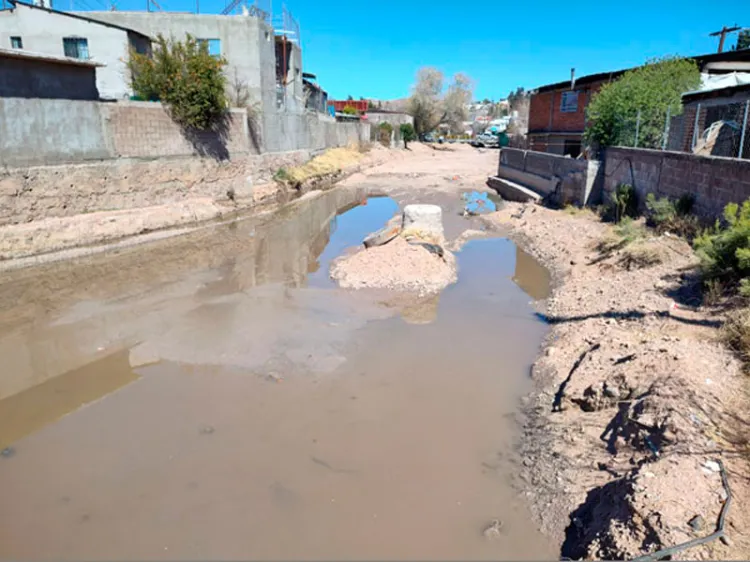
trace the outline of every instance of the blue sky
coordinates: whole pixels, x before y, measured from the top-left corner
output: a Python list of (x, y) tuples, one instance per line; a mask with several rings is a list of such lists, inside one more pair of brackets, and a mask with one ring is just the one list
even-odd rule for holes
[[(716, 52), (717, 40), (707, 35), (725, 25), (737, 24), (750, 27), (750, 0), (652, 0), (565, 2), (559, 0), (464, 2), (456, 0), (384, 0), (354, 1), (332, 0), (286, 0), (286, 5), (301, 25), (304, 71), (316, 73), (319, 81), (333, 99), (347, 96), (389, 99), (408, 96), (417, 68), (435, 65), (447, 75), (464, 71), (476, 81), (475, 98), (499, 99), (518, 86), (529, 88), (569, 78), (570, 68), (575, 67), (577, 76), (638, 65), (649, 58), (671, 54), (689, 55)], [(224, 0), (200, 0), (201, 11), (217, 13), (224, 7)], [(159, 0), (170, 10), (187, 10), (195, 5), (185, 0)], [(116, 0), (120, 8), (142, 8), (146, 1)], [(86, 9), (78, 2), (86, 2), (94, 7), (106, 0), (74, 0), (79, 9)], [(274, 12), (281, 6), (279, 0), (260, 0), (267, 5), (273, 1)], [(727, 41), (734, 45), (736, 34)], [(71, 0), (59, 0), (63, 5)]]

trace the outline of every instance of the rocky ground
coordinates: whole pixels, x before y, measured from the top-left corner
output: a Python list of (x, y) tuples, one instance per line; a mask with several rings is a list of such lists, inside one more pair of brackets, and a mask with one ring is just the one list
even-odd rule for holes
[(678, 559), (748, 559), (750, 546), (747, 508), (749, 496), (747, 382), (740, 364), (717, 339), (722, 310), (699, 306), (691, 247), (675, 237), (661, 236), (643, 242), (650, 260), (638, 260), (643, 255), (615, 242), (611, 229), (591, 213), (556, 211), (532, 205), (510, 204), (487, 219), (505, 230), (553, 271), (556, 283), (552, 296), (538, 307), (541, 315), (551, 324), (551, 331), (532, 373), (540, 390), (528, 400), (519, 471), (525, 493), (545, 532), (559, 540), (563, 557), (615, 559), (631, 558), (713, 534), (728, 496), (721, 478), (726, 475), (733, 499), (725, 521), (726, 537), (673, 554)]

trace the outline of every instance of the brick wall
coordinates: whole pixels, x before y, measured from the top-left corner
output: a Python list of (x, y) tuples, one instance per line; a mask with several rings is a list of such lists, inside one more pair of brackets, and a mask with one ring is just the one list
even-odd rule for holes
[(726, 204), (732, 202), (740, 203), (750, 197), (750, 161), (730, 158), (694, 155), (689, 153), (671, 152), (630, 148), (608, 148), (605, 154), (603, 191), (610, 194), (620, 183), (633, 185), (638, 193), (640, 204), (644, 202), (648, 193), (653, 193), (660, 197), (666, 196), (675, 199), (686, 193), (692, 194), (695, 198), (695, 212), (709, 218), (720, 216)]
[(144, 157), (149, 158), (196, 155), (213, 156), (225, 159), (232, 154), (243, 154), (249, 151), (248, 135), (246, 131), (246, 110), (233, 109), (228, 119), (215, 131), (184, 133), (160, 104), (145, 102), (123, 102), (103, 105), (104, 117), (107, 123), (115, 157)]
[(538, 131), (548, 130), (550, 121), (550, 115), (553, 92), (547, 93), (535, 94), (531, 96), (529, 111), (529, 116), (528, 131)]

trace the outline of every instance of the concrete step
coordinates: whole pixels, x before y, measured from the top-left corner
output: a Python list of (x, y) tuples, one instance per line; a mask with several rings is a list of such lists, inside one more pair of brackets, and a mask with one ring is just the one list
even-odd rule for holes
[(490, 176), (487, 181), (487, 185), (498, 192), (503, 199), (510, 201), (525, 202), (530, 201), (539, 202), (542, 200), (542, 196), (536, 192), (524, 186), (507, 179), (494, 176)]

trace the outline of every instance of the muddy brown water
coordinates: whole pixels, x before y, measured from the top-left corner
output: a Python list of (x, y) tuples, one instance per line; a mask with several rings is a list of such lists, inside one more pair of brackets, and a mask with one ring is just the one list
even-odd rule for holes
[[(508, 459), (519, 430), (514, 419), (520, 396), (530, 388), (528, 371), (546, 327), (534, 316), (529, 299), (545, 297), (549, 281), (546, 271), (505, 238), (470, 241), (458, 254), (459, 282), (434, 298), (392, 304), (386, 295), (340, 291), (327, 279), (330, 261), (388, 219), (399, 206), (390, 198), (367, 198), (363, 191), (338, 189), (297, 203), (273, 215), (247, 218), (138, 248), (5, 274), (0, 289), (0, 487), (0, 558), (81, 560), (282, 559), (537, 559), (554, 557), (555, 549), (536, 529), (510, 483), (514, 467)], [(495, 518), (503, 521), (500, 537), (488, 541), (481, 532)]]

